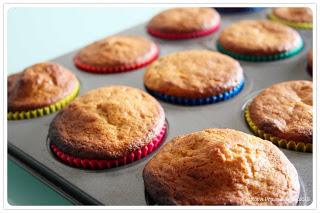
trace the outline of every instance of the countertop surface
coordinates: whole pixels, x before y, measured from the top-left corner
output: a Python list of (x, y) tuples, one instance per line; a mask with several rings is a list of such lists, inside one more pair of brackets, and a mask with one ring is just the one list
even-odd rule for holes
[[(153, 15), (166, 8), (136, 7), (132, 8), (124, 7), (93, 7), (85, 8), (81, 7), (66, 8), (56, 7), (52, 8), (44, 7), (12, 7), (7, 14), (7, 73), (8, 75), (20, 71), (26, 67), (36, 63), (49, 60), (86, 45), (96, 40), (149, 20)], [(12, 205), (72, 205), (72, 203), (53, 190), (48, 186), (11, 160), (8, 160), (8, 202)]]

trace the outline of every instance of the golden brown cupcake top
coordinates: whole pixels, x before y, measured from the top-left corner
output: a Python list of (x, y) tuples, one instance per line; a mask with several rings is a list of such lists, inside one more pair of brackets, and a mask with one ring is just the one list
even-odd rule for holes
[(127, 36), (118, 35), (114, 36), (111, 36), (95, 42), (81, 49), (77, 56), (80, 61), (84, 64), (100, 67), (120, 67), (126, 65), (138, 64), (145, 61), (157, 52), (157, 48), (154, 43), (145, 38), (141, 36)]
[(265, 20), (246, 20), (242, 21), (236, 22), (225, 28), (222, 32), (219, 37), (219, 42), (221, 46), (225, 49), (239, 54), (256, 55), (272, 55), (277, 54), (291, 50), (298, 47), (302, 41), (301, 37), (296, 31), (291, 28), (286, 26), (279, 23), (274, 22)]
[(189, 50), (174, 53), (161, 57), (150, 65), (144, 75), (144, 83), (148, 89), (172, 96), (192, 98), (197, 98), (214, 96), (232, 89), (238, 85), (243, 79), (243, 73), (242, 69), (237, 61), (226, 55), (216, 52), (205, 50)]
[(163, 126), (165, 121), (164, 111), (158, 102), (150, 95), (138, 89), (124, 86), (109, 86), (90, 91), (84, 95), (76, 99), (64, 109), (60, 111), (51, 124), (49, 132), (49, 139), (62, 151), (73, 156), (89, 159), (108, 159), (119, 158), (148, 144), (154, 136), (158, 134)]
[(73, 73), (67, 69), (60, 65), (55, 63), (49, 62), (45, 62), (30, 66), (19, 73), (8, 76), (8, 111), (14, 112), (17, 111), (23, 111), (35, 109), (44, 107), (54, 103), (58, 101), (71, 94), (76, 88), (78, 81)]
[(293, 22), (307, 22), (312, 23), (313, 19), (312, 11), (310, 8), (304, 7), (282, 7), (278, 8), (274, 8), (272, 11), (273, 14), (282, 19)]
[(249, 111), (251, 119), (258, 128), (265, 131), (265, 132), (282, 139), (290, 140), (298, 142), (312, 143), (313, 129), (313, 123), (312, 121), (313, 117), (312, 108), (313, 104), (312, 93), (313, 87), (311, 81), (305, 81), (301, 80), (299, 81), (291, 81), (275, 84), (263, 91), (253, 99), (249, 106)]
[(148, 163), (144, 168), (143, 175), (146, 191), (156, 203), (164, 205), (282, 205), (297, 205), (300, 189), (298, 175), (295, 168), (278, 148), (268, 141), (231, 129), (205, 129), (205, 130), (176, 137), (165, 145)]
[(147, 27), (152, 30), (157, 31), (168, 33), (187, 33), (196, 32), (212, 28), (219, 23), (220, 19), (220, 15), (214, 9), (210, 8), (199, 7), (195, 8), (189, 7), (187, 8), (175, 8), (166, 10), (160, 13), (151, 19)]

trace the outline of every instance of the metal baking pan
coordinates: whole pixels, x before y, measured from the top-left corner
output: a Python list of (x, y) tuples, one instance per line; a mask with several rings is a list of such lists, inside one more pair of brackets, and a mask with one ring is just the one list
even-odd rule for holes
[[(99, 171), (92, 171), (74, 168), (64, 164), (54, 157), (49, 148), (47, 141), (47, 137), (49, 125), (55, 114), (30, 120), (8, 121), (8, 148), (9, 154), (23, 162), (52, 184), (60, 191), (63, 191), (83, 204), (112, 205), (147, 205), (144, 190), (142, 171), (145, 165), (159, 149), (142, 160), (117, 168)], [(306, 71), (306, 53), (312, 46), (312, 30), (299, 31), (305, 41), (305, 47), (301, 53), (291, 58), (278, 61), (257, 63), (240, 61), (245, 74), (245, 87), (238, 95), (229, 100), (210, 105), (189, 107), (174, 105), (160, 101), (165, 111), (167, 120), (169, 124), (169, 129), (165, 143), (174, 137), (178, 135), (213, 127), (220, 128), (231, 128), (252, 134), (244, 121), (243, 112), (244, 105), (261, 90), (275, 83), (284, 81), (301, 79), (308, 80), (313, 80)], [(224, 27), (236, 21), (243, 19), (266, 19), (266, 14), (269, 10), (267, 9), (261, 12), (248, 14), (236, 14), (222, 15), (222, 23), (219, 31), (211, 35), (201, 38), (175, 41), (158, 39), (148, 35), (145, 30), (146, 23), (131, 28), (120, 33), (125, 34), (142, 35), (154, 41), (160, 48), (160, 54), (165, 55), (172, 52), (189, 49), (216, 49), (215, 44), (219, 34)], [(115, 74), (94, 74), (81, 71), (74, 66), (73, 59), (77, 50), (52, 60), (63, 65), (75, 73), (81, 83), (80, 96), (90, 90), (108, 85), (127, 85), (144, 90), (143, 79), (145, 68), (130, 72)], [(313, 188), (312, 153), (305, 153), (281, 149), (284, 153), (295, 166), (299, 174), (302, 189), (300, 205), (308, 205), (312, 203)]]

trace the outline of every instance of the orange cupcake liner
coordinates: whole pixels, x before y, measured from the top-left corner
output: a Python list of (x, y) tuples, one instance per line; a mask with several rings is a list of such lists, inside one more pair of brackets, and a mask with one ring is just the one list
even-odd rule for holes
[(55, 156), (63, 162), (71, 166), (86, 169), (96, 170), (107, 169), (117, 167), (128, 164), (141, 159), (151, 153), (162, 143), (167, 131), (167, 124), (165, 123), (162, 128), (158, 135), (155, 136), (150, 143), (135, 151), (128, 154), (127, 155), (117, 159), (101, 159), (103, 160), (97, 159), (86, 159), (78, 157), (65, 153), (58, 148), (55, 144), (50, 141), (50, 147)]
[(129, 64), (117, 67), (102, 67), (90, 65), (83, 63), (80, 59), (78, 54), (74, 58), (74, 63), (76, 67), (84, 71), (95, 73), (101, 73), (99, 74), (106, 73), (114, 73), (125, 72), (135, 70), (143, 67), (149, 64), (155, 60), (156, 60), (159, 54), (159, 49), (157, 45), (153, 44), (150, 51), (149, 51), (148, 55), (145, 60), (138, 63)]
[(165, 32), (156, 31), (148, 27), (147, 28), (147, 32), (153, 36), (158, 37), (164, 39), (170, 39), (174, 40), (181, 39), (187, 39), (201, 37), (206, 36), (218, 30), (220, 26), (220, 20), (216, 25), (208, 29), (196, 32), (186, 33), (163, 33)]

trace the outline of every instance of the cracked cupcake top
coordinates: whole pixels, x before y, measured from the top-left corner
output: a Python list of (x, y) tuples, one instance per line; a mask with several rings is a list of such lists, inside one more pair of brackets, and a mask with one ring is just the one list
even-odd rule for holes
[(76, 99), (59, 113), (51, 123), (49, 131), (49, 139), (61, 150), (65, 153), (77, 157), (89, 159), (110, 159), (122, 157), (131, 152), (148, 144), (154, 136), (158, 134), (163, 126), (165, 121), (164, 111), (158, 102), (150, 95), (138, 89), (124, 86), (109, 86), (90, 91), (84, 95)]
[(17, 111), (31, 110), (47, 106), (56, 102), (62, 99), (72, 93), (76, 88), (78, 84), (78, 81), (76, 77), (73, 73), (62, 66), (58, 64), (50, 62), (46, 62), (33, 65), (23, 70), (22, 72), (8, 76), (8, 111), (12, 112)]
[(239, 131), (228, 129), (205, 129), (205, 130), (176, 137), (166, 144), (146, 165), (143, 172), (143, 176), (146, 190), (151, 197), (157, 204), (168, 205), (297, 205), (300, 189), (297, 171), (282, 152), (272, 143)]
[(252, 121), (257, 127), (259, 129), (279, 138), (299, 142), (312, 143), (313, 131), (313, 115), (312, 111), (313, 103), (312, 95), (313, 86), (311, 81), (305, 81), (301, 80), (299, 81), (291, 81), (275, 84), (264, 90), (253, 99), (249, 106), (249, 113)]

